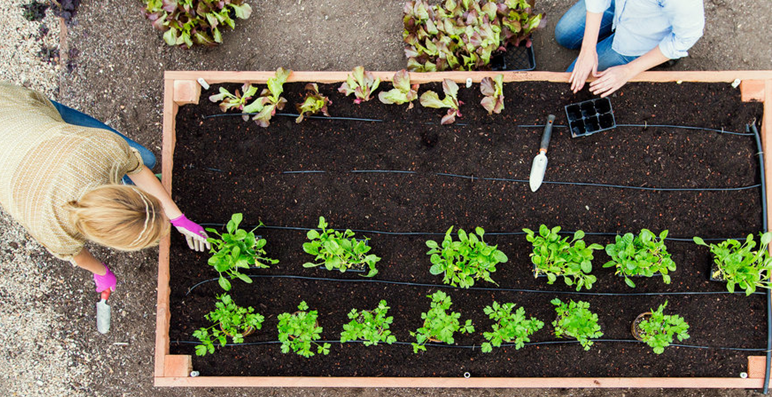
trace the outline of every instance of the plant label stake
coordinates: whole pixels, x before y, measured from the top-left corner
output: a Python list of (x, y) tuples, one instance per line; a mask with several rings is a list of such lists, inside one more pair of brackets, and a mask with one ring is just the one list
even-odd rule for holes
[(97, 329), (99, 333), (105, 334), (109, 331), (110, 327), (111, 319), (111, 309), (107, 302), (111, 292), (110, 288), (106, 290), (102, 291), (100, 297), (100, 301), (96, 305), (96, 311)]
[(532, 165), (529, 181), (530, 188), (532, 192), (536, 192), (542, 184), (548, 161), (546, 154), (550, 139), (553, 125), (555, 119), (555, 115), (550, 114), (546, 123), (541, 141), (539, 153), (534, 159)]

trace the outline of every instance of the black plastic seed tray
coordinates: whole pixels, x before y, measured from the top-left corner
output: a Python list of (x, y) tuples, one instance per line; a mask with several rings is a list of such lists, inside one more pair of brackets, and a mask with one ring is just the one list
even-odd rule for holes
[(535, 56), (533, 46), (527, 47), (525, 45), (515, 46), (508, 46), (506, 51), (494, 53), (491, 57), (490, 66), (493, 71), (530, 71), (535, 69), (536, 65)]
[(608, 130), (616, 127), (613, 111), (609, 98), (599, 98), (564, 106), (572, 137), (588, 136), (597, 132)]

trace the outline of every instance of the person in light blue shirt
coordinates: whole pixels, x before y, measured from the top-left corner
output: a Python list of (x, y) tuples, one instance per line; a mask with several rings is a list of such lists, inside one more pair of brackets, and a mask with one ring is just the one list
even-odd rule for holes
[(590, 92), (605, 97), (616, 91), (632, 78), (642, 72), (667, 61), (687, 56), (687, 52), (703, 34), (705, 20), (703, 0), (580, 0), (562, 16), (555, 29), (556, 41), (568, 49), (580, 49), (579, 55), (567, 70), (571, 75), (569, 81), (573, 93), (581, 90), (591, 73), (597, 79), (590, 84)]

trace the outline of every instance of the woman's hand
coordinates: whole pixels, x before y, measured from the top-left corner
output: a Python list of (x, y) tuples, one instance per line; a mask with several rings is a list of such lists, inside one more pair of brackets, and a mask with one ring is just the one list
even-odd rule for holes
[(637, 74), (627, 65), (621, 65), (608, 68), (604, 71), (597, 74), (598, 79), (590, 83), (590, 91), (595, 95), (600, 95), (601, 98), (608, 96), (620, 88), (625, 84), (633, 77)]
[(583, 47), (574, 65), (574, 68), (569, 79), (569, 84), (570, 82), (572, 92), (575, 93), (582, 89), (590, 74), (594, 76), (598, 76), (597, 70), (598, 64), (598, 58), (597, 53), (594, 47), (587, 49)]

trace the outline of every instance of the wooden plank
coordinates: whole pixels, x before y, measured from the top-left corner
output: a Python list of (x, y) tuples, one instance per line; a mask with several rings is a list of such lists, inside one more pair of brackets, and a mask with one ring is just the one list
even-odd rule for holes
[[(760, 133), (764, 155), (765, 181), (767, 189), (767, 208), (770, 208), (770, 201), (772, 198), (772, 150), (770, 150), (772, 130), (772, 79), (765, 81), (765, 96), (763, 106), (763, 115)], [(772, 211), (768, 211), (767, 218), (768, 226), (772, 228)], [(770, 246), (770, 253), (772, 253), (772, 246)]]
[(748, 102), (755, 101), (760, 102), (764, 100), (765, 84), (765, 80), (744, 80), (740, 83), (741, 97), (742, 102)]
[[(772, 71), (647, 71), (635, 77), (630, 81), (639, 82), (673, 82), (677, 81), (696, 82), (723, 82), (732, 83), (735, 79), (748, 80), (761, 80), (772, 79)], [(492, 77), (498, 74), (504, 74), (504, 82), (530, 81), (568, 82), (569, 73), (559, 72), (452, 72), (410, 73), (412, 83), (425, 83), (439, 81), (446, 78), (459, 82), (465, 82), (469, 76), (477, 83), (484, 77)], [(209, 84), (215, 84), (229, 82), (242, 82), (265, 83), (267, 79), (274, 76), (274, 71), (168, 71), (164, 74), (167, 79), (186, 80), (195, 80), (200, 77), (205, 79)], [(344, 81), (350, 72), (293, 71), (287, 82), (312, 81), (320, 83), (332, 83)], [(395, 71), (374, 71), (373, 74), (385, 81), (391, 81)]]
[(164, 377), (188, 377), (192, 370), (192, 358), (188, 355), (166, 355), (164, 362)]
[(468, 378), (424, 378), (364, 377), (340, 377), (336, 378), (322, 377), (200, 377), (164, 377), (155, 379), (155, 386), (164, 387), (366, 387), (370, 388), (381, 387), (403, 387), (416, 388), (420, 387), (441, 388), (723, 388), (763, 388), (763, 379), (721, 378)]
[(194, 104), (198, 104), (201, 91), (201, 87), (195, 80), (174, 80), (174, 86), (173, 95), (174, 101), (177, 105)]
[(762, 379), (765, 377), (766, 363), (766, 356), (748, 356), (748, 378), (758, 378)]

